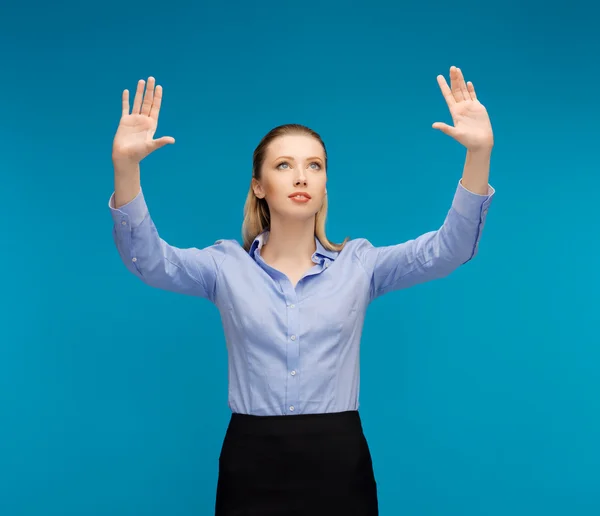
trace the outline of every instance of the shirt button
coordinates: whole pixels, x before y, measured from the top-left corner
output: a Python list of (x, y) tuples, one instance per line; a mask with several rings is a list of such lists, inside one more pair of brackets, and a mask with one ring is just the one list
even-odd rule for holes
[(297, 375), (296, 374), (296, 371), (294, 370), (289, 373), (293, 376)]
[(290, 304), (289, 307), (293, 309), (294, 307), (295, 309), (295, 305), (294, 304)]
[(126, 221), (122, 221), (121, 223), (124, 227), (126, 225)]
[(134, 256), (132, 259), (132, 262), (136, 262), (137, 260), (136, 256), (135, 258)]
[(329, 262), (326, 262), (325, 264), (325, 268), (328, 268), (329, 264)]
[(295, 410), (294, 406), (290, 406), (289, 409), (289, 410), (293, 412)]
[(295, 341), (296, 340), (296, 336), (294, 335), (293, 335), (290, 337), (292, 341)]

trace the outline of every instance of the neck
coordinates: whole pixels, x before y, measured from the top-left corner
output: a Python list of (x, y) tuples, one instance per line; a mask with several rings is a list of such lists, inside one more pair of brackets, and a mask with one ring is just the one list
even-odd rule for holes
[(265, 261), (276, 262), (304, 262), (311, 259), (312, 255), (316, 250), (314, 230), (314, 217), (304, 221), (286, 221), (273, 217), (270, 222), (269, 236), (267, 242), (263, 247), (261, 251), (261, 255)]

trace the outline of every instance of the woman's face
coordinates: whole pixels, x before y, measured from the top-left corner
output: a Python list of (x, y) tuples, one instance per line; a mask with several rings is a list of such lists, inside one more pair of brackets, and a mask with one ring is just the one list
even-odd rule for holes
[(261, 179), (252, 181), (254, 194), (258, 197), (266, 199), (271, 215), (296, 219), (313, 217), (319, 210), (326, 194), (326, 182), (325, 157), (323, 148), (319, 141), (308, 135), (298, 135), (279, 136), (269, 144), (261, 172)]

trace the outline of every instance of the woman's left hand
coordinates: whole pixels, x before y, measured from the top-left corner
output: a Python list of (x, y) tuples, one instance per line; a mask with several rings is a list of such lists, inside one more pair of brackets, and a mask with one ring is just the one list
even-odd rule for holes
[(491, 150), (494, 143), (492, 127), (486, 108), (478, 101), (473, 84), (469, 81), (465, 83), (463, 75), (459, 68), (452, 66), (450, 70), (451, 87), (449, 87), (443, 75), (437, 75), (438, 83), (449, 108), (454, 126), (440, 122), (436, 122), (431, 126), (452, 137), (471, 151), (486, 150)]

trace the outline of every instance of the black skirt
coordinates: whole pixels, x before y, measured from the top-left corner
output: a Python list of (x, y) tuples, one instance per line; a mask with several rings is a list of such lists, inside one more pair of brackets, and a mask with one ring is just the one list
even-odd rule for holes
[(378, 516), (377, 491), (370, 451), (362, 429), (361, 420), (357, 411), (338, 413), (293, 415), (289, 416), (257, 416), (232, 414), (219, 459), (219, 473), (216, 498), (216, 516), (326, 516)]

